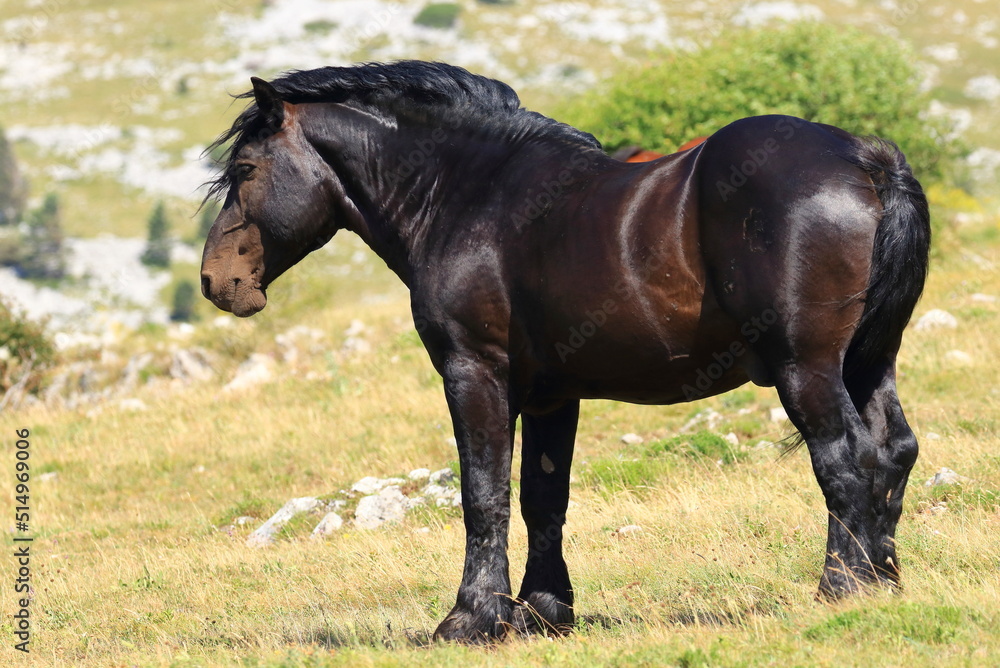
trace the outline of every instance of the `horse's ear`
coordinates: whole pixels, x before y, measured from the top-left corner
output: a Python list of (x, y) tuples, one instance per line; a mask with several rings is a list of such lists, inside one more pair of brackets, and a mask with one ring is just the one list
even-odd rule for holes
[(284, 119), (284, 104), (278, 92), (271, 84), (264, 80), (256, 77), (251, 78), (256, 105), (269, 126), (276, 129), (281, 127)]

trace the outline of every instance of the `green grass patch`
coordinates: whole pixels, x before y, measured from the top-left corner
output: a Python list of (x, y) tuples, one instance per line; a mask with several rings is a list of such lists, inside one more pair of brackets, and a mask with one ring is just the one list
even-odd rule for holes
[(339, 24), (336, 22), (324, 19), (318, 19), (303, 24), (303, 28), (307, 33), (323, 35), (328, 33), (335, 29)]
[(803, 635), (810, 640), (852, 639), (857, 641), (867, 637), (894, 638), (898, 641), (914, 642), (937, 645), (951, 642), (966, 634), (968, 626), (978, 621), (978, 616), (975, 612), (954, 606), (932, 605), (913, 602), (902, 602), (886, 606), (858, 608), (839, 613), (825, 621), (806, 630)]
[(748, 454), (719, 435), (705, 430), (701, 430), (693, 434), (674, 437), (651, 444), (647, 450), (647, 456), (656, 456), (662, 453), (674, 453), (685, 457), (704, 458), (725, 464), (731, 464), (746, 459)]
[(460, 10), (460, 6), (453, 3), (433, 3), (428, 5), (421, 10), (414, 19), (415, 24), (427, 27), (439, 29), (444, 29), (451, 28), (457, 20)]

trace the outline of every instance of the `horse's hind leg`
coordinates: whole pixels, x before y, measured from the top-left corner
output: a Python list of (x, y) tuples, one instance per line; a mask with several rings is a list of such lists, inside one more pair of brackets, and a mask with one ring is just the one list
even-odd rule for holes
[(570, 471), (579, 412), (579, 401), (573, 401), (546, 415), (522, 414), (521, 512), (527, 528), (529, 548), (525, 573), (514, 614), (514, 627), (524, 633), (543, 631), (561, 633), (569, 632), (574, 622), (573, 593), (562, 551), (562, 540), (569, 495)]
[(887, 360), (874, 368), (851, 374), (846, 380), (849, 392), (875, 444), (878, 461), (872, 494), (876, 522), (873, 535), (871, 560), (880, 579), (895, 584), (899, 578), (899, 566), (895, 548), (895, 531), (901, 512), (906, 483), (918, 453), (917, 441), (905, 418), (896, 392), (894, 360)]
[(881, 540), (877, 539), (879, 520), (874, 496), (880, 463), (878, 451), (843, 382), (840, 360), (836, 357), (824, 363), (797, 362), (783, 367), (775, 371), (776, 387), (789, 417), (805, 439), (815, 474), (825, 498), (828, 512), (828, 538), (824, 571), (820, 583), (820, 593), (836, 598), (858, 591), (862, 585), (877, 580), (877, 572), (874, 561), (881, 552)]

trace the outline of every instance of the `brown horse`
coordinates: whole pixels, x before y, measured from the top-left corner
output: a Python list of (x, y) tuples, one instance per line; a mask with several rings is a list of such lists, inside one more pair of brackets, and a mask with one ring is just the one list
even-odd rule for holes
[[(648, 162), (664, 157), (666, 154), (659, 153), (655, 151), (644, 149), (639, 146), (628, 146), (618, 150), (611, 154), (614, 159), (629, 163)], [(677, 150), (678, 153), (694, 148), (707, 140), (707, 137), (697, 137), (681, 145)]]
[[(268, 284), (343, 228), (364, 240), (410, 288), (414, 322), (444, 385), (458, 445), (467, 540), (465, 566), (456, 604), (435, 632), (438, 638), (474, 641), (501, 636), (509, 629), (566, 631), (574, 623), (573, 591), (562, 553), (562, 539), (580, 400), (598, 398), (666, 405), (718, 394), (748, 382), (773, 387), (806, 443), (829, 511), (828, 540), (820, 590), (831, 597), (850, 594), (868, 583), (895, 583), (899, 575), (894, 538), (907, 478), (918, 450), (896, 394), (895, 361), (901, 337), (925, 281), (930, 233), (927, 204), (901, 153), (890, 143), (790, 117), (766, 116), (737, 120), (694, 148), (648, 163), (626, 164), (605, 156), (594, 137), (521, 108), (517, 96), (505, 85), (444, 64), (405, 62), (296, 72), (269, 83), (254, 78), (253, 102), (218, 142), (233, 141), (225, 171), (213, 186), (226, 202), (205, 243), (202, 290), (219, 308), (247, 317), (265, 307)], [(506, 551), (513, 435), (518, 416), (522, 421), (521, 511), (530, 536), (527, 565), (518, 596), (512, 599)]]

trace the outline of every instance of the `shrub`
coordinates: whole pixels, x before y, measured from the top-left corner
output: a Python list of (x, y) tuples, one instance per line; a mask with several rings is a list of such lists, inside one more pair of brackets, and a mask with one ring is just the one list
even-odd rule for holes
[(303, 24), (303, 29), (310, 34), (318, 34), (323, 35), (328, 33), (335, 29), (338, 25), (337, 23), (326, 19), (317, 19)]
[(919, 77), (912, 54), (894, 40), (870, 35), (854, 29), (800, 22), (781, 29), (734, 32), (697, 51), (666, 53), (661, 60), (618, 73), (605, 85), (577, 99), (562, 115), (562, 119), (597, 136), (610, 151), (630, 144), (668, 152), (692, 138), (709, 135), (731, 122), (746, 116), (780, 113), (834, 125), (860, 135), (874, 134), (895, 141), (905, 153), (919, 179), (940, 180), (946, 177), (961, 148), (946, 138), (942, 121), (930, 121), (924, 113), (930, 99), (919, 88)]
[(175, 322), (190, 322), (198, 319), (195, 309), (195, 299), (196, 293), (194, 285), (191, 280), (182, 280), (177, 286), (174, 292), (172, 310), (170, 315), (170, 319)]
[(19, 169), (12, 149), (1, 128), (0, 130), (0, 225), (13, 224), (19, 222), (26, 202), (28, 191), (27, 183)]
[(0, 299), (0, 392), (5, 392), (19, 381), (23, 380), (23, 389), (28, 392), (37, 388), (40, 372), (54, 364), (56, 356), (55, 350), (42, 325), (29, 320), (22, 314)]
[(164, 268), (168, 267), (170, 263), (170, 252), (169, 225), (163, 201), (157, 203), (150, 217), (148, 224), (148, 239), (146, 248), (141, 257), (143, 263), (150, 266)]
[(413, 20), (415, 24), (431, 28), (444, 29), (452, 27), (456, 22), (460, 9), (459, 5), (452, 3), (433, 3), (424, 7)]

